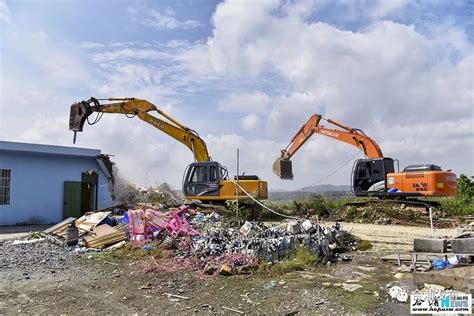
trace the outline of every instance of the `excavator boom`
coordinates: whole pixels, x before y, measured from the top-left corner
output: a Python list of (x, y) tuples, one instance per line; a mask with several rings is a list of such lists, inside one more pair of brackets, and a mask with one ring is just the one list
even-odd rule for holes
[[(266, 199), (268, 197), (267, 182), (260, 179), (256, 176), (238, 176), (238, 184), (252, 196), (249, 197), (238, 190), (233, 180), (229, 180), (227, 169), (211, 159), (204, 141), (195, 131), (183, 125), (147, 101), (133, 98), (115, 98), (101, 99), (91, 98), (91, 99), (72, 104), (70, 110), (70, 120), (69, 129), (74, 132), (74, 141), (77, 132), (81, 132), (86, 122), (92, 126), (99, 121), (103, 113), (112, 113), (125, 115), (130, 118), (137, 117), (185, 145), (193, 152), (195, 162), (191, 163), (186, 170), (183, 180), (183, 192), (188, 200), (196, 200), (220, 203), (230, 200)], [(94, 112), (98, 113), (92, 123), (89, 118)], [(149, 113), (156, 112), (165, 119), (159, 118)], [(100, 103), (104, 100), (108, 103)]]
[[(211, 160), (205, 143), (196, 132), (180, 123), (162, 111), (156, 108), (156, 106), (145, 100), (130, 98), (109, 98), (104, 100), (108, 101), (112, 101), (111, 103), (101, 104), (99, 99), (93, 98), (89, 100), (71, 104), (70, 113), (69, 129), (74, 132), (74, 143), (76, 139), (76, 133), (82, 131), (86, 121), (91, 125), (95, 124), (99, 120), (102, 113), (109, 113), (124, 114), (131, 118), (135, 116), (165, 133), (188, 147), (193, 152), (195, 160), (199, 162), (209, 161)], [(89, 117), (95, 112), (99, 113), (93, 123), (89, 122)], [(151, 115), (150, 112), (156, 112), (165, 118), (167, 121)]]
[[(282, 179), (287, 179), (292, 180), (293, 178), (291, 157), (303, 146), (306, 141), (310, 139), (312, 135), (316, 133), (353, 145), (363, 151), (368, 158), (378, 158), (383, 157), (382, 151), (376, 142), (368, 136), (361, 130), (350, 127), (331, 119), (326, 119), (318, 114), (314, 114), (299, 130), (285, 149), (281, 151), (281, 156), (277, 158), (273, 165), (273, 172)], [(322, 119), (339, 128), (328, 128), (320, 124)]]

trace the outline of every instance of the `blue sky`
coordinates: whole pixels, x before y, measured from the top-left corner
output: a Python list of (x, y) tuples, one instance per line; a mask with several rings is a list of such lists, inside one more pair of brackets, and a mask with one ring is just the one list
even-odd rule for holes
[[(414, 1), (396, 0), (374, 1), (102, 1), (6, 1), (0, 0), (1, 34), (0, 139), (5, 140), (71, 145), (71, 135), (66, 128), (70, 103), (91, 97), (130, 96), (147, 99), (199, 133), (206, 141), (213, 158), (234, 169), (236, 147), (241, 148), (243, 169), (248, 173), (257, 173), (269, 181), (271, 188), (292, 189), (313, 184), (337, 168), (358, 151), (352, 147), (316, 136), (294, 157), (295, 182), (282, 182), (270, 172), (273, 160), (311, 114), (319, 113), (364, 130), (379, 143), (386, 155), (400, 159), (402, 166), (413, 163), (437, 163), (458, 173), (474, 174), (473, 87), (474, 1)], [(179, 188), (183, 168), (193, 159), (187, 149), (139, 121), (115, 116), (105, 116), (98, 125), (87, 128), (78, 138), (78, 146), (98, 148), (115, 156), (121, 175), (139, 184), (149, 185), (166, 181)], [(324, 182), (345, 185), (350, 179), (350, 164)]]

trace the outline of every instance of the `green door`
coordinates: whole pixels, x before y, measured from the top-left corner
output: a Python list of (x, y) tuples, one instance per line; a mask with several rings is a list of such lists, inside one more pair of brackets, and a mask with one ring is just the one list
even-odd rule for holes
[(77, 217), (77, 218), (81, 216), (81, 195), (82, 191), (81, 190), (82, 182), (64, 181), (64, 190), (63, 213), (63, 218), (73, 217)]

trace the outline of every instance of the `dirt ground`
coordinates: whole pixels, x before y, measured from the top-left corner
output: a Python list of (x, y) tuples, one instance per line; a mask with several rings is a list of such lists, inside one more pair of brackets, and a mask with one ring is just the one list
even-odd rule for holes
[[(364, 252), (351, 252), (353, 260), (347, 263), (341, 261), (331, 266), (322, 266), (310, 271), (301, 271), (278, 275), (268, 275), (204, 277), (192, 272), (177, 273), (146, 271), (155, 264), (149, 256), (139, 259), (116, 259), (104, 253), (71, 254), (45, 241), (30, 245), (13, 245), (9, 239), (0, 242), (0, 314), (34, 313), (63, 314), (92, 313), (96, 314), (109, 313), (131, 314), (135, 313), (172, 314), (229, 314), (241, 312), (251, 314), (336, 314), (345, 313), (408, 314), (409, 308), (407, 304), (390, 301), (385, 284), (401, 285), (414, 289), (411, 275), (405, 272), (400, 280), (395, 278), (396, 267), (379, 259), (382, 255), (407, 250), (415, 236), (429, 236), (429, 229), (412, 227), (351, 224), (347, 223), (343, 227), (362, 238), (374, 241), (374, 249)], [(452, 230), (438, 230), (438, 234), (447, 235), (452, 234)], [(42, 252), (49, 252), (49, 257), (42, 258)], [(359, 288), (353, 291), (347, 290), (351, 285)], [(151, 289), (141, 289), (145, 285)]]

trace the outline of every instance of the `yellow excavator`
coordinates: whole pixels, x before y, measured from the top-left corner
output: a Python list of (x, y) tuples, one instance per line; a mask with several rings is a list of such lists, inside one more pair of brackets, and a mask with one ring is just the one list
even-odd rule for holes
[[(90, 125), (97, 123), (105, 112), (125, 115), (130, 118), (137, 117), (185, 145), (192, 151), (195, 161), (186, 168), (183, 179), (182, 190), (187, 200), (197, 200), (209, 203), (220, 203), (238, 199), (244, 201), (252, 199), (241, 190), (243, 189), (255, 199), (259, 200), (268, 199), (267, 182), (259, 179), (257, 175), (242, 175), (236, 176), (230, 181), (227, 168), (212, 159), (208, 152), (206, 144), (197, 132), (183, 125), (148, 101), (134, 98), (117, 98), (97, 99), (92, 97), (88, 100), (72, 104), (70, 110), (69, 129), (74, 132), (74, 144), (76, 139), (76, 132), (82, 132), (86, 121)], [(94, 113), (98, 114), (91, 123), (88, 117)], [(155, 112), (161, 115), (164, 119), (149, 114)], [(235, 180), (242, 189), (237, 187)], [(100, 103), (104, 101), (109, 103)]]

